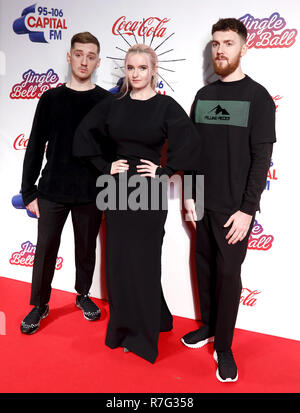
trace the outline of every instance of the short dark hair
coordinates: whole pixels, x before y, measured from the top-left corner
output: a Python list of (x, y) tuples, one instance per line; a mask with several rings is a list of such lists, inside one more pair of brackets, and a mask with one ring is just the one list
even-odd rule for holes
[(98, 54), (99, 54), (100, 50), (100, 44), (97, 38), (94, 36), (89, 32), (82, 32), (74, 35), (73, 36), (71, 40), (71, 50), (74, 46), (75, 42), (86, 44), (87, 43), (91, 43), (96, 45)]
[(241, 36), (244, 41), (248, 40), (247, 39), (247, 30), (245, 26), (240, 20), (233, 18), (226, 18), (224, 19), (219, 19), (219, 21), (212, 26), (212, 34), (217, 31), (226, 31), (231, 30), (235, 32)]

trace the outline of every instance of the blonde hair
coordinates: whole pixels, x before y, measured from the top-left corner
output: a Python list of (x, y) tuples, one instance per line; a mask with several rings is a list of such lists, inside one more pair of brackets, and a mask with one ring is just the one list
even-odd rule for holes
[[(150, 47), (144, 44), (136, 44), (128, 49), (128, 50), (125, 57), (125, 71), (126, 69), (127, 62), (129, 55), (133, 54), (142, 53), (143, 53), (149, 56), (152, 71), (154, 72), (152, 76), (150, 85), (153, 90), (155, 91), (157, 83), (157, 73), (158, 59), (156, 54), (154, 50)], [(122, 93), (122, 97), (126, 95), (127, 93), (131, 91), (132, 87), (128, 79), (127, 73), (126, 72), (120, 92)]]

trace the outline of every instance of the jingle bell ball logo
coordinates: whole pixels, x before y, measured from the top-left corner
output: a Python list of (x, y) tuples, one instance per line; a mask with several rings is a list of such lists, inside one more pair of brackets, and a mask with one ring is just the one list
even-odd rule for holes
[(290, 29), (286, 27), (287, 24), (285, 20), (278, 12), (275, 12), (268, 17), (262, 18), (257, 18), (248, 13), (238, 19), (243, 22), (247, 29), (248, 33), (247, 40), (247, 44), (249, 48), (289, 48), (295, 43), (297, 34), (298, 34), (296, 29)]
[(59, 77), (53, 69), (49, 69), (46, 73), (38, 73), (31, 69), (22, 74), (22, 80), (18, 83), (13, 86), (10, 95), (9, 95), (11, 99), (31, 99), (40, 98), (43, 93), (51, 88), (60, 86), (63, 83), (59, 83)]
[(13, 29), (16, 34), (21, 35), (28, 35), (31, 42), (40, 43), (48, 43), (52, 41), (62, 40), (63, 33), (67, 28), (66, 20), (65, 18), (63, 9), (47, 7), (42, 2), (40, 5), (34, 4), (24, 9), (20, 17), (13, 22)]
[(274, 236), (272, 235), (268, 235), (263, 233), (263, 228), (261, 224), (256, 220), (255, 220), (248, 242), (248, 249), (251, 250), (255, 250), (266, 251), (273, 247)]
[[(11, 265), (15, 265), (29, 267), (33, 267), (36, 248), (37, 247), (30, 242), (31, 241), (26, 241), (21, 244), (21, 248), (19, 251), (13, 252), (9, 261)], [(55, 270), (59, 270), (62, 268), (63, 262), (63, 258), (61, 257), (57, 257), (56, 261)]]

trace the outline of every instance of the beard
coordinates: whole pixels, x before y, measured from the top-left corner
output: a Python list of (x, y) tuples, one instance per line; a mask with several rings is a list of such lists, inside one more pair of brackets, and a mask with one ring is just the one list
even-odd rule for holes
[(218, 59), (213, 59), (213, 64), (214, 70), (217, 75), (223, 76), (227, 76), (234, 72), (238, 67), (240, 63), (241, 56), (239, 55), (231, 62), (229, 62), (227, 58), (226, 62), (227, 64), (223, 66), (218, 65)]

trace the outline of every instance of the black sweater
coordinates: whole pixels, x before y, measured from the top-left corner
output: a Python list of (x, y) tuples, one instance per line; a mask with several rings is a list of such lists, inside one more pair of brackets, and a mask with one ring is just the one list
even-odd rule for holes
[(111, 163), (105, 159), (103, 148), (109, 141), (115, 145), (115, 159), (125, 159), (139, 164), (141, 159), (147, 159), (159, 166), (163, 144), (168, 140), (167, 162), (165, 166), (157, 169), (157, 175), (165, 174), (171, 176), (176, 170), (188, 170), (198, 165), (201, 148), (200, 139), (192, 122), (184, 110), (172, 97), (158, 94), (145, 101), (132, 99), (129, 94), (122, 98), (114, 96), (108, 98), (94, 107), (81, 123), (77, 130), (74, 141), (74, 155), (82, 159), (87, 159), (93, 163), (101, 173), (110, 173)]
[(217, 81), (200, 89), (196, 95), (192, 108), (191, 115), (200, 136), (202, 144), (201, 157), (197, 171), (204, 175), (204, 204), (206, 209), (231, 214), (239, 210), (252, 216), (259, 207), (260, 198), (265, 185), (271, 158), (273, 144), (276, 140), (275, 133), (275, 105), (271, 97), (265, 88), (247, 76), (239, 81), (227, 82)]
[[(23, 166), (22, 187), (23, 204), (27, 205), (38, 196), (55, 202), (68, 203), (85, 203), (95, 201), (96, 191), (95, 183), (97, 176), (94, 170), (81, 163), (73, 157), (72, 152), (73, 139), (77, 127), (86, 114), (100, 101), (111, 93), (98, 86), (88, 91), (76, 91), (63, 85), (45, 92), (41, 97), (37, 106)], [(43, 170), (37, 186), (36, 185), (42, 166), (45, 150), (47, 162)]]

